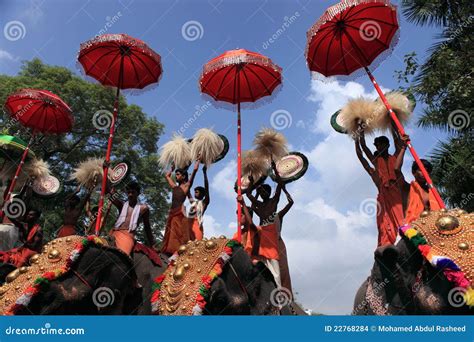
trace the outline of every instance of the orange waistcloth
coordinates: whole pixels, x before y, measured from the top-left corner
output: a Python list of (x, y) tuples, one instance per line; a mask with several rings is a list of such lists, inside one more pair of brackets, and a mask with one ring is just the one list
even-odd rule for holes
[(57, 234), (57, 238), (74, 235), (77, 235), (76, 230), (74, 225), (62, 225)]
[(261, 256), (268, 259), (272, 259), (279, 260), (279, 253), (278, 249), (279, 241), (279, 228), (276, 223), (273, 223), (263, 226), (258, 227), (260, 237), (259, 254)]
[(18, 268), (26, 265), (30, 257), (37, 253), (37, 252), (26, 247), (22, 246), (23, 247), (14, 248), (8, 251), (4, 252), (0, 252), (0, 261), (4, 263), (8, 263), (12, 264)]
[(378, 242), (378, 246), (381, 246), (395, 243), (397, 236), (399, 227), (403, 225), (404, 220), (403, 205), (401, 191), (397, 184), (394, 183), (388, 187), (382, 186), (379, 187), (379, 193), (377, 197), (377, 214)]
[[(242, 232), (242, 243), (246, 252), (253, 258), (258, 257), (262, 257), (268, 259), (272, 259), (279, 260), (279, 229), (278, 224), (274, 223), (267, 225), (258, 227), (256, 233), (255, 229), (246, 230)], [(233, 237), (237, 239), (237, 232)]]
[[(410, 223), (418, 218), (422, 211), (426, 210), (425, 209), (422, 195), (424, 191), (421, 187), (415, 180), (410, 183), (410, 188), (408, 197), (408, 201), (405, 218), (406, 223)], [(437, 210), (441, 209), (441, 208), (431, 190), (430, 189), (428, 194), (429, 200), (429, 210)]]
[(395, 167), (396, 157), (392, 155), (388, 155), (390, 156), (386, 159), (382, 157), (376, 157), (376, 170), (380, 180), (382, 186), (388, 187), (391, 183), (395, 183), (397, 180), (397, 176), (395, 172)]
[(203, 227), (200, 225), (197, 217), (192, 217), (194, 218), (186, 218), (186, 219), (188, 226), (190, 238), (190, 240), (202, 240), (203, 238)]
[(135, 242), (134, 235), (134, 234), (125, 229), (123, 230), (118, 230), (112, 229), (109, 234), (115, 238), (115, 243), (116, 247), (124, 252), (128, 255), (130, 255), (134, 247)]
[(187, 219), (184, 214), (184, 207), (178, 207), (176, 208), (170, 209), (166, 225), (161, 252), (164, 253), (172, 254), (177, 251), (180, 246), (186, 243), (190, 240), (190, 231), (188, 226)]
[[(5, 252), (0, 252), (0, 261), (4, 263), (9, 263), (15, 265), (17, 268), (25, 265), (28, 261), (31, 256), (38, 253), (38, 251), (33, 250), (24, 246), (20, 246), (22, 247), (14, 248)], [(30, 245), (34, 244), (35, 235), (39, 232), (40, 226), (36, 223), (31, 229), (28, 234), (25, 245)]]

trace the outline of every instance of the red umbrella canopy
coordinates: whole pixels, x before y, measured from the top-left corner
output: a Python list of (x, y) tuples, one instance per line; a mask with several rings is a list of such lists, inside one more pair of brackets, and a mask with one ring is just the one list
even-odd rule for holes
[(47, 90), (23, 89), (10, 95), (7, 99), (5, 105), (6, 111), (16, 120), (20, 122), (23, 126), (28, 127), (38, 132), (57, 134), (68, 132), (71, 130), (74, 122), (71, 109), (60, 97), (53, 93)]
[(158, 82), (162, 73), (161, 57), (146, 44), (142, 40), (131, 37), (125, 34), (105, 34), (81, 44), (78, 60), (83, 67), (85, 74), (94, 78), (104, 85), (117, 87), (121, 89), (142, 89), (148, 85)]
[(281, 68), (272, 62), (271, 59), (258, 53), (253, 52), (243, 49), (237, 49), (228, 51), (210, 61), (204, 65), (200, 81), (201, 92), (206, 93), (216, 100), (228, 102), (234, 104), (246, 102), (254, 102), (265, 96), (271, 95), (273, 91), (281, 82)]
[(344, 0), (326, 10), (322, 17), (315, 23), (307, 33), (308, 40), (306, 50), (306, 57), (309, 69), (327, 76), (348, 75), (360, 68), (369, 66), (382, 52), (392, 47), (392, 40), (395, 44), (397, 40), (393, 38), (399, 27), (397, 19), (396, 7), (387, 0)]

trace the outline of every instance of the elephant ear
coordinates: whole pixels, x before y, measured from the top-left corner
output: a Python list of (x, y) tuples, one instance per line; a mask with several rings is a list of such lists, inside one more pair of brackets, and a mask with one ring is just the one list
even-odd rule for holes
[(387, 246), (382, 246), (377, 248), (374, 253), (375, 259), (377, 261), (381, 263), (386, 267), (389, 269), (393, 269), (395, 267), (399, 257), (399, 253), (397, 249), (394, 245), (385, 245)]

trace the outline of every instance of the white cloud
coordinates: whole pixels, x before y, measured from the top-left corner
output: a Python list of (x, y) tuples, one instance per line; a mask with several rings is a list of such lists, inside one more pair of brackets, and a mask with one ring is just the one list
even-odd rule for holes
[(235, 201), (236, 195), (234, 189), (235, 180), (237, 179), (237, 173), (236, 168), (237, 164), (235, 160), (232, 160), (226, 164), (212, 179), (210, 186), (213, 192), (214, 192), (229, 200)]
[(7, 51), (3, 50), (0, 49), (0, 60), (12, 61), (16, 61), (17, 60), (12, 54)]

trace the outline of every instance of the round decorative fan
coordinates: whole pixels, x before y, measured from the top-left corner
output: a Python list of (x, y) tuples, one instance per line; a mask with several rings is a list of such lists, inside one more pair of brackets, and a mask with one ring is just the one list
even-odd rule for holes
[(340, 123), (340, 118), (339, 116), (340, 110), (339, 110), (336, 112), (331, 116), (330, 123), (334, 130), (339, 133), (346, 134), (347, 134), (347, 130), (343, 127), (341, 121)]
[(56, 195), (61, 191), (62, 185), (58, 178), (54, 176), (50, 175), (49, 176), (38, 178), (33, 181), (32, 189), (35, 195), (41, 198), (48, 198), (52, 197)]
[[(302, 177), (306, 172), (308, 168), (309, 163), (307, 157), (301, 153), (297, 152), (290, 152), (289, 154), (281, 158), (276, 164), (276, 168), (279, 175), (281, 179), (284, 183), (289, 183), (298, 179)], [(276, 177), (272, 169), (269, 176), (276, 182)]]
[[(250, 183), (250, 182), (247, 176), (243, 176), (245, 177), (242, 177), (241, 187), (241, 191), (243, 195), (244, 194), (247, 193)], [(264, 183), (267, 177), (268, 176), (263, 176), (258, 179), (258, 180), (254, 182), (254, 189), (256, 188), (260, 185)], [(237, 193), (237, 181), (236, 180), (234, 187), (234, 189)]]
[(214, 164), (215, 163), (221, 160), (225, 157), (229, 150), (229, 142), (227, 138), (223, 135), (219, 134), (218, 135), (221, 139), (223, 143), (223, 148), (221, 154), (214, 160)]
[(109, 174), (109, 179), (112, 184), (115, 185), (119, 184), (122, 181), (128, 176), (130, 172), (130, 168), (126, 162), (121, 162), (116, 165), (113, 168)]

